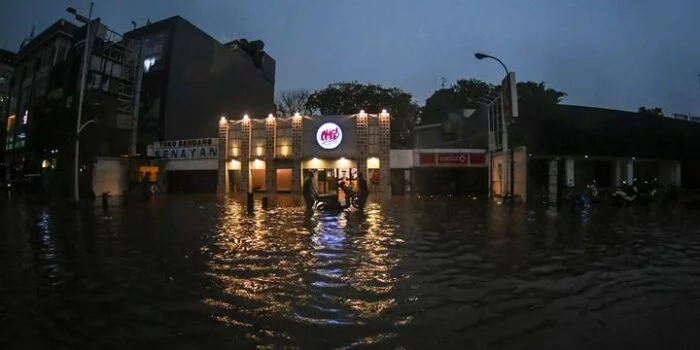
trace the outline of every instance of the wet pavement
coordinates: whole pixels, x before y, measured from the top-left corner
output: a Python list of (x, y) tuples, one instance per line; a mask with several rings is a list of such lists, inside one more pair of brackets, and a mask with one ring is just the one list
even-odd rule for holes
[(554, 214), (521, 206), (510, 208), (464, 198), (394, 198), (389, 202), (369, 204), (364, 213), (348, 212), (337, 216), (305, 215), (298, 200), (282, 196), (274, 209), (247, 216), (242, 202), (234, 198), (173, 196), (111, 208), (112, 219), (103, 219), (100, 207), (75, 209), (63, 204), (26, 204), (21, 201), (0, 200), (0, 349), (112, 349), (135, 348), (168, 349), (314, 348), (331, 349), (375, 348), (456, 349), (698, 349), (700, 343), (700, 211), (678, 207), (596, 208)]

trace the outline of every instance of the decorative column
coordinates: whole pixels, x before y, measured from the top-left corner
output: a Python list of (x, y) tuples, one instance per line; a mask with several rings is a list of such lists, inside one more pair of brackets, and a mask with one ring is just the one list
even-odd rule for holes
[(229, 189), (228, 158), (229, 138), (229, 124), (225, 117), (222, 116), (219, 122), (218, 137), (218, 171), (217, 194), (227, 194)]
[(364, 111), (360, 111), (356, 118), (357, 142), (357, 168), (358, 174), (363, 174), (368, 182), (369, 181), (367, 171), (368, 143), (368, 116)]
[(379, 138), (378, 142), (379, 148), (379, 158), (381, 178), (379, 188), (379, 192), (381, 196), (391, 196), (391, 179), (390, 156), (390, 115), (384, 110), (379, 115)]
[(634, 161), (632, 160), (628, 160), (627, 162), (626, 160), (626, 165), (625, 174), (626, 180), (628, 184), (632, 184), (634, 180)]
[(614, 179), (613, 184), (614, 186), (618, 186), (621, 184), (622, 180), (622, 174), (621, 167), (623, 166), (624, 162), (619, 160), (615, 160), (614, 162), (613, 160), (614, 168)]
[(292, 193), (299, 194), (301, 193), (301, 160), (303, 151), (302, 149), (303, 117), (297, 112), (292, 119), (292, 128), (291, 132), (292, 140), (292, 148), (291, 152), (292, 166)]
[(679, 189), (681, 188), (682, 180), (682, 165), (680, 161), (677, 161), (673, 162), (673, 184)]
[(251, 139), (252, 129), (251, 131), (252, 124), (248, 116), (249, 115), (244, 115), (241, 125), (241, 142), (240, 151), (241, 173), (241, 191), (245, 193), (250, 193), (252, 190), (250, 172), (250, 157)]
[(276, 168), (275, 164), (276, 136), (276, 122), (274, 117), (271, 113), (266, 120), (265, 127), (265, 133), (266, 137), (265, 142), (265, 171), (266, 193), (269, 195), (276, 193)]
[(575, 163), (574, 159), (567, 159), (566, 158), (565, 163), (566, 183), (568, 187), (574, 187), (575, 185)]

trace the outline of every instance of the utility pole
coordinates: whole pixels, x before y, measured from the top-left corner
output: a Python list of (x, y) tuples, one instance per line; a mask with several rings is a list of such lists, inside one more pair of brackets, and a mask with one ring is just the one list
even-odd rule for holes
[(76, 125), (76, 135), (74, 159), (74, 199), (77, 203), (79, 200), (79, 155), (80, 133), (85, 126), (94, 121), (94, 119), (85, 124), (81, 124), (85, 91), (89, 62), (88, 58), (89, 56), (91, 36), (91, 17), (93, 9), (93, 2), (91, 2), (87, 19), (83, 16), (78, 14), (74, 8), (67, 8), (68, 12), (75, 15), (76, 19), (82, 22), (86, 23), (86, 32), (81, 81), (79, 97), (77, 118)]
[[(514, 150), (509, 148), (508, 120), (506, 118), (506, 103), (510, 103), (509, 101), (505, 101), (506, 98), (510, 98), (510, 96), (507, 97), (501, 92), (501, 110), (502, 136), (502, 150), (504, 169), (504, 174), (502, 182), (509, 185), (510, 204), (514, 203), (515, 199), (514, 188), (514, 178), (513, 174), (514, 164)], [(474, 57), (480, 60), (485, 59), (491, 59), (497, 61), (503, 68), (506, 74), (503, 81), (510, 83), (511, 73), (503, 62), (498, 58), (494, 56), (482, 53), (475, 53)], [(502, 194), (505, 199), (505, 189)], [(509, 115), (510, 118), (517, 116), (515, 115)]]
[(139, 40), (134, 43), (139, 46), (135, 51), (135, 58), (134, 65), (135, 71), (134, 76), (133, 103), (132, 130), (131, 129), (130, 155), (135, 155), (137, 152), (138, 124), (139, 118), (140, 98), (143, 72), (143, 68), (141, 64), (141, 44)]

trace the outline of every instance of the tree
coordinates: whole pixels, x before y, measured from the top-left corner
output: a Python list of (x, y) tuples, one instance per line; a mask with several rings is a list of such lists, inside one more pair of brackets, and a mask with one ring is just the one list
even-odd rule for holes
[(434, 92), (426, 101), (425, 105), (422, 109), (421, 118), (421, 124), (426, 124), (439, 123), (445, 121), (449, 112), (458, 109), (474, 109), (478, 108), (485, 102), (497, 96), (498, 92), (497, 87), (493, 85), (477, 79), (461, 79), (451, 86), (446, 88), (442, 88)]
[(385, 108), (392, 116), (391, 135), (392, 147), (410, 147), (412, 143), (412, 131), (419, 114), (419, 107), (412, 99), (412, 95), (398, 88), (390, 88), (375, 84), (363, 84), (356, 82), (341, 82), (332, 84), (325, 88), (314, 92), (309, 98), (306, 107), (315, 114), (328, 115), (340, 115), (355, 114), (364, 109), (367, 113), (378, 112)]
[(552, 105), (559, 104), (563, 98), (567, 96), (567, 94), (563, 92), (548, 88), (544, 82), (536, 82), (529, 81), (525, 82), (521, 82), (517, 83), (517, 91), (519, 100), (530, 102), (541, 102)]
[(303, 89), (287, 90), (280, 93), (276, 100), (276, 106), (277, 112), (283, 116), (291, 116), (298, 112), (303, 115), (308, 115), (312, 112), (306, 107), (310, 94), (309, 90)]
[[(483, 106), (486, 103), (500, 95), (500, 86), (491, 84), (475, 79), (463, 79), (458, 81), (450, 87), (437, 90), (427, 99), (422, 111), (421, 124), (441, 123), (445, 121), (449, 112), (458, 109), (475, 109)], [(517, 90), (520, 115), (534, 113), (539, 113), (561, 102), (566, 93), (546, 87), (544, 82), (529, 82), (517, 82)]]
[(642, 115), (647, 115), (651, 116), (664, 117), (664, 114), (662, 108), (657, 107), (649, 108), (643, 106), (638, 109), (638, 113)]
[(550, 88), (548, 88), (544, 82), (536, 82), (529, 81), (517, 83), (517, 90), (519, 105), (519, 115), (537, 115), (550, 112), (567, 94), (561, 91)]

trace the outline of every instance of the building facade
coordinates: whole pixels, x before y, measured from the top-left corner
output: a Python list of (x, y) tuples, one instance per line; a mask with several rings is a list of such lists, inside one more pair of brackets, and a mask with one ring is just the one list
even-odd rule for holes
[(244, 40), (224, 44), (216, 40), (180, 16), (174, 16), (136, 29), (124, 35), (141, 43), (140, 53), (143, 75), (139, 94), (141, 103), (138, 119), (138, 140), (137, 153), (145, 155), (148, 145), (161, 141), (217, 137), (216, 130), (211, 128), (211, 120), (222, 115), (265, 115), (273, 109), (275, 70), (275, 61), (263, 51), (261, 42), (256, 42), (255, 50)]
[(35, 37), (33, 29), (29, 37), (22, 43), (14, 63), (14, 74), (10, 81), (7, 112), (5, 116), (4, 158), (3, 162), (6, 166), (6, 178), (12, 178), (27, 172), (38, 172), (41, 162), (41, 156), (27, 150), (27, 144), (32, 136), (32, 131), (39, 126), (40, 121), (34, 118), (39, 109), (43, 107), (52, 100), (57, 100), (64, 96), (65, 81), (62, 74), (71, 66), (65, 63), (70, 59), (70, 52), (73, 42), (73, 36), (77, 28), (74, 24), (64, 20), (59, 20)]
[(245, 117), (239, 120), (221, 120), (219, 128), (219, 140), (220, 144), (217, 187), (218, 193), (237, 192), (265, 192), (271, 194), (282, 192), (300, 193), (304, 173), (311, 172), (319, 193), (336, 192), (338, 180), (353, 187), (357, 186), (358, 174), (364, 174), (370, 187), (370, 192), (382, 195), (391, 195), (390, 172), (390, 117), (388, 113), (369, 114), (362, 112), (355, 115), (337, 116), (295, 116), (288, 118), (276, 118), (272, 115), (261, 119)]
[(4, 180), (7, 175), (5, 169), (5, 158), (6, 136), (10, 130), (11, 125), (8, 123), (6, 118), (9, 116), (10, 86), (14, 73), (14, 65), (16, 58), (16, 54), (6, 50), (0, 49), (0, 121), (2, 121), (0, 129), (0, 152), (0, 181)]
[(414, 130), (413, 168), (410, 174), (399, 175), (398, 171), (394, 170), (394, 181), (401, 183), (402, 176), (405, 190), (422, 194), (473, 194), (482, 195), (487, 194), (488, 186), (488, 162), (485, 149), (487, 141), (485, 111), (473, 109), (454, 110), (447, 114), (444, 122), (417, 126)]

